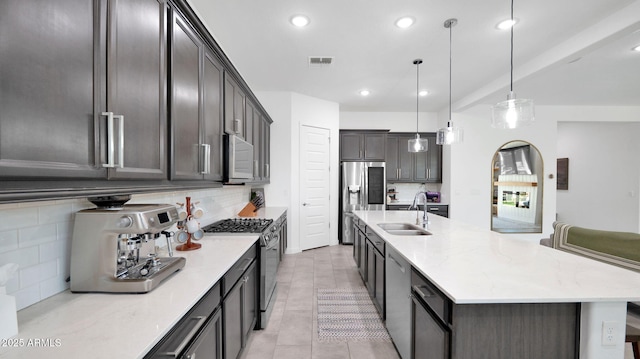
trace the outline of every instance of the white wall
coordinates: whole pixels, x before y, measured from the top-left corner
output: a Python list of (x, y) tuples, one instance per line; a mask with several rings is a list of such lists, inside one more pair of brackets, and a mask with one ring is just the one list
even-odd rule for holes
[(559, 122), (558, 127), (558, 158), (569, 158), (569, 190), (558, 190), (557, 199), (558, 220), (583, 227), (607, 230), (636, 232), (640, 231), (639, 213), (640, 169), (640, 122)]
[[(277, 197), (276, 201), (283, 201), (277, 205), (289, 207), (288, 238), (287, 253), (296, 253), (301, 251), (300, 238), (300, 211), (299, 207), (302, 202), (300, 198), (299, 156), (300, 136), (300, 126), (306, 125), (330, 129), (331, 143), (330, 155), (331, 173), (339, 173), (339, 105), (335, 103), (291, 92), (256, 92), (257, 97), (274, 121), (282, 123), (283, 127), (276, 127), (272, 125), (271, 150), (271, 166), (272, 170), (271, 185), (265, 189), (265, 197), (270, 198)], [(337, 175), (332, 175), (330, 185), (330, 208), (335, 210), (330, 211), (330, 220), (331, 226), (329, 242), (333, 244), (338, 244), (338, 191), (339, 179)], [(280, 172), (276, 181), (274, 177), (275, 172)]]
[[(552, 224), (555, 219), (556, 211), (567, 207), (559, 196), (561, 191), (556, 191), (556, 158), (561, 157), (569, 157), (559, 153), (559, 143), (578, 140), (565, 139), (567, 135), (579, 137), (577, 133), (573, 134), (558, 130), (558, 123), (570, 121), (592, 122), (603, 121), (640, 121), (640, 108), (610, 107), (536, 106), (536, 121), (532, 126), (513, 130), (497, 130), (490, 127), (490, 112), (488, 106), (476, 106), (466, 111), (453, 114), (454, 121), (465, 129), (465, 139), (463, 143), (444, 148), (444, 154), (450, 156), (450, 181), (443, 183), (443, 193), (450, 193), (450, 217), (463, 220), (490, 229), (490, 172), (491, 160), (496, 150), (505, 143), (514, 140), (528, 141), (538, 148), (542, 155), (544, 167), (543, 210), (543, 237), (552, 232)], [(595, 175), (607, 177), (606, 188), (591, 188), (573, 192), (576, 196), (585, 197), (593, 196), (594, 191), (603, 190), (607, 193), (610, 189), (623, 188), (622, 197), (639, 184), (638, 171), (640, 164), (638, 157), (632, 154), (629, 160), (634, 168), (629, 174), (635, 176), (630, 181), (624, 176), (613, 176), (605, 170), (594, 170), (594, 164), (590, 164), (580, 176), (570, 173), (570, 180), (581, 181)], [(637, 193), (636, 189), (635, 208), (631, 204), (623, 209), (612, 206), (596, 215), (598, 222), (608, 222), (617, 223), (623, 216), (628, 217), (626, 223), (637, 230), (639, 215)], [(602, 146), (597, 137), (583, 145), (596, 146), (601, 152), (604, 159), (614, 154), (607, 146)], [(571, 207), (574, 218), (585, 216), (585, 207)], [(541, 234), (516, 234), (533, 240), (541, 238)], [(638, 138), (637, 126), (635, 131), (628, 138)], [(637, 147), (626, 153), (639, 153)], [(598, 205), (594, 202), (591, 207), (597, 212)], [(620, 130), (614, 130), (612, 135), (621, 134)], [(622, 215), (621, 211), (630, 211), (629, 215)], [(551, 173), (555, 178), (548, 178)]]
[[(340, 129), (386, 129), (395, 132), (416, 132), (416, 113), (406, 112), (340, 112), (340, 118), (339, 123)], [(422, 112), (419, 114), (418, 125), (419, 131), (426, 132), (435, 132), (439, 128), (436, 113)]]
[[(492, 170), (492, 160), (496, 151), (507, 142), (518, 140), (530, 142), (540, 151), (544, 163), (543, 179), (543, 233), (550, 233), (551, 225), (555, 218), (556, 125), (555, 121), (550, 121), (548, 111), (540, 107), (536, 108), (536, 122), (528, 127), (511, 130), (499, 130), (491, 127), (491, 114), (489, 106), (476, 106), (463, 112), (453, 114), (453, 121), (464, 129), (464, 139), (462, 143), (446, 147), (444, 153), (450, 157), (450, 166), (449, 181), (443, 182), (443, 199), (448, 193), (450, 206), (450, 217), (471, 223), (490, 230), (492, 197), (491, 192)], [(541, 234), (507, 234), (539, 241)], [(548, 174), (554, 174), (554, 178), (550, 179)]]

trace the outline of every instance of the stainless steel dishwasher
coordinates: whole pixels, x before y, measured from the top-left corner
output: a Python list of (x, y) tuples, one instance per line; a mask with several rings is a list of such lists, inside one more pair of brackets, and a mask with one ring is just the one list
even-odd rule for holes
[(390, 335), (402, 359), (409, 359), (411, 354), (411, 268), (406, 260), (396, 251), (391, 246), (387, 245), (386, 248), (386, 298), (386, 320), (385, 324)]

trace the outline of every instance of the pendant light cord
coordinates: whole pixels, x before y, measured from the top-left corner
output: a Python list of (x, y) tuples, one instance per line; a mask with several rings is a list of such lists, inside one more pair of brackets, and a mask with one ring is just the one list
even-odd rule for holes
[(419, 66), (421, 61), (421, 59), (419, 63), (416, 59), (416, 74), (417, 72), (416, 79), (416, 134), (420, 133), (419, 132)]
[(513, 43), (514, 45), (513, 38), (513, 29), (515, 25), (514, 22), (513, 10), (514, 4), (514, 0), (511, 0), (511, 21), (512, 23), (510, 31), (511, 35), (511, 40), (510, 61), (510, 92), (513, 92)]
[(449, 116), (449, 120), (448, 127), (452, 127), (452, 123), (451, 125), (452, 119), (452, 31), (453, 23), (450, 23), (449, 29), (450, 33), (450, 42), (449, 63)]

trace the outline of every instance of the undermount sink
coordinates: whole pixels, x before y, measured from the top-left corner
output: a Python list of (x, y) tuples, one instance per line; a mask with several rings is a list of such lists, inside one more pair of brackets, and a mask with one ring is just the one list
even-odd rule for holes
[(420, 226), (408, 223), (379, 223), (378, 226), (390, 234), (394, 235), (405, 236), (412, 236), (431, 235), (431, 233), (421, 227)]

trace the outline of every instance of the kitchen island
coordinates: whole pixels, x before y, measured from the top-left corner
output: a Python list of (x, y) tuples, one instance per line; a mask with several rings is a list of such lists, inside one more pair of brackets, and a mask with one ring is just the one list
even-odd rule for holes
[[(427, 229), (432, 235), (414, 236), (401, 236), (388, 233), (377, 224), (384, 223), (415, 223), (417, 211), (354, 211), (355, 215), (371, 230), (406, 259), (411, 266), (440, 290), (455, 305), (542, 303), (579, 303), (579, 358), (610, 358), (622, 359), (624, 355), (624, 334), (627, 301), (636, 301), (640, 299), (640, 273), (638, 273), (546, 247), (530, 241), (512, 236), (507, 236), (461, 222), (437, 216), (429, 216), (430, 223)], [(603, 345), (602, 333), (604, 321), (615, 323), (618, 330), (611, 345)]]

